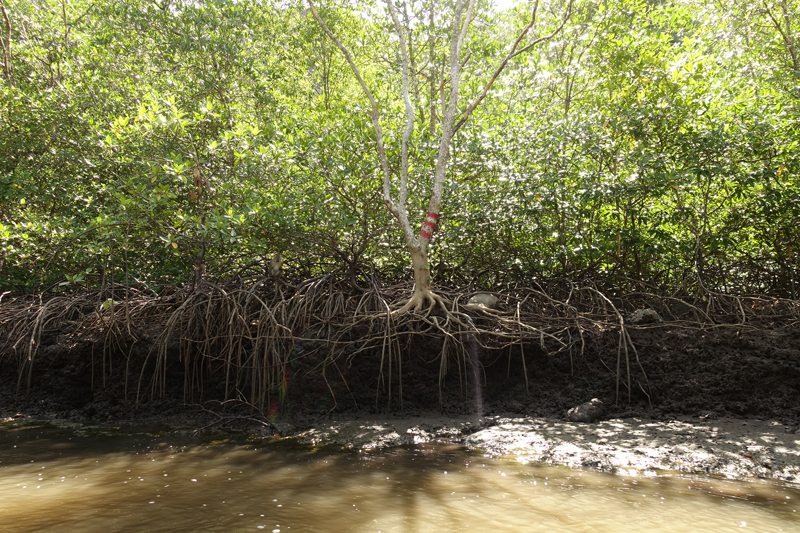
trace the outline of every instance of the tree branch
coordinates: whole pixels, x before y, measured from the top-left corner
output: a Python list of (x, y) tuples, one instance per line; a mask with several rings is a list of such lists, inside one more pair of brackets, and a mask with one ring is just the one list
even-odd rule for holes
[(376, 100), (367, 86), (360, 72), (348, 50), (321, 19), (312, 0), (307, 0), (314, 17), (323, 30), (339, 49), (345, 57), (369, 101), (371, 106), (370, 114), (376, 135), (376, 143), (384, 176), (383, 187), (383, 199), (388, 209), (399, 221), (407, 242), (413, 242), (414, 238), (408, 222), (407, 214), (396, 206), (391, 199), (391, 173), (385, 151), (380, 122), (380, 113)]
[(791, 57), (793, 69), (795, 71), (800, 71), (800, 65), (796, 53), (794, 39), (791, 33), (791, 27), (787, 7), (784, 2), (782, 6), (784, 18), (786, 25), (786, 32), (780, 23), (773, 14), (765, 0), (764, 5), (766, 12), (772, 21), (774, 26), (779, 32)]
[(4, 72), (10, 86), (13, 86), (13, 68), (11, 52), (11, 25), (9, 17), (6, 10), (4, 1), (0, 0), (0, 9), (2, 13), (4, 21), (4, 31), (5, 35), (0, 35), (0, 39), (2, 40), (2, 44), (4, 59)]
[[(476, 0), (469, 0), (466, 15), (462, 21), (462, 15), (466, 0), (459, 0), (456, 4), (452, 28), (450, 48), (450, 96), (447, 109), (442, 119), (442, 134), (439, 145), (439, 149), (435, 172), (433, 189), (429, 203), (428, 212), (438, 215), (445, 181), (450, 145), (458, 102), (458, 91), (460, 82), (461, 62), (461, 50), (473, 16)], [(430, 232), (427, 236), (420, 234), (421, 246), (425, 248), (430, 240)]]
[(402, 93), (405, 105), (406, 115), (406, 128), (402, 137), (401, 150), (401, 176), (398, 206), (402, 212), (406, 212), (406, 201), (407, 197), (409, 164), (408, 161), (408, 143), (413, 133), (415, 116), (414, 111), (409, 94), (409, 59), (405, 36), (392, 0), (387, 0), (387, 5), (400, 41), (400, 49), (402, 61)]
[(509, 52), (497, 68), (479, 96), (465, 111), (462, 117), (453, 129), (453, 135), (459, 130), (486, 96), (496, 80), (505, 68), (510, 60), (519, 55), (528, 51), (538, 44), (549, 40), (556, 36), (563, 28), (571, 16), (574, 0), (570, 0), (564, 17), (560, 24), (553, 32), (548, 35), (540, 37), (521, 49), (517, 50), (517, 48), (531, 29), (535, 23), (538, 9), (538, 0), (534, 3), (531, 21), (520, 34)]

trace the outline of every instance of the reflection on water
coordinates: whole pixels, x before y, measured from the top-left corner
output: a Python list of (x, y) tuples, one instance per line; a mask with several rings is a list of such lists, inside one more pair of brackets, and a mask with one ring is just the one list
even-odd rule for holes
[(470, 454), (455, 446), (432, 445), (370, 453), (331, 453), (287, 450), (275, 447), (144, 435), (84, 435), (50, 426), (22, 428), (0, 427), (0, 531), (260, 531), (404, 531), (413, 532), (438, 531), (729, 531), (740, 527), (758, 531), (800, 531), (800, 489), (757, 481), (737, 482), (690, 476), (626, 477), (560, 467), (528, 465)]

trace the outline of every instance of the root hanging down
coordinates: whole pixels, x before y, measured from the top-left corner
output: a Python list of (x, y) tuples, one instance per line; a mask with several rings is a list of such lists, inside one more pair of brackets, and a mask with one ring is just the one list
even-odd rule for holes
[[(324, 383), (314, 394), (330, 396), (329, 411), (342, 402), (360, 403), (349, 384), (359, 367), (373, 372), (376, 405), (402, 405), (405, 384), (402, 376), (414, 370), (413, 365), (430, 364), (438, 369), (440, 402), (456, 383), (462, 397), (474, 396), (478, 374), (500, 357), (515, 358), (527, 388), (529, 374), (538, 372), (536, 361), (567, 357), (573, 373), (581, 372), (580, 360), (590, 354), (599, 358), (616, 383), (617, 400), (654, 402), (645, 362), (641, 359), (636, 332), (666, 326), (688, 330), (735, 328), (737, 332), (757, 328), (763, 323), (800, 320), (800, 304), (791, 300), (762, 297), (738, 297), (706, 293), (704, 302), (674, 294), (663, 298), (646, 292), (613, 297), (595, 287), (578, 287), (564, 280), (510, 287), (498, 297), (500, 304), (497, 310), (469, 304), (470, 289), (416, 290), (411, 282), (383, 287), (376, 279), (367, 279), (371, 286), (356, 293), (347, 273), (330, 273), (289, 286), (268, 278), (217, 285), (203, 280), (193, 291), (181, 290), (156, 296), (119, 286), (64, 295), (4, 297), (0, 311), (0, 361), (13, 363), (18, 373), (18, 394), (35, 386), (40, 351), (46, 340), (58, 338), (66, 358), (73, 349), (89, 346), (97, 356), (92, 358), (92, 389), (107, 387), (109, 377), (123, 375), (126, 396), (131, 382), (131, 402), (164, 396), (174, 384), (168, 379), (179, 368), (186, 403), (199, 403), (210, 389), (221, 391), (222, 400), (237, 399), (269, 414), (282, 406), (295, 394), (296, 383)], [(635, 310), (649, 307), (665, 319), (662, 323), (635, 325), (625, 318)], [(431, 353), (411, 353), (422, 338)], [(614, 352), (618, 362), (607, 365), (603, 358)]]

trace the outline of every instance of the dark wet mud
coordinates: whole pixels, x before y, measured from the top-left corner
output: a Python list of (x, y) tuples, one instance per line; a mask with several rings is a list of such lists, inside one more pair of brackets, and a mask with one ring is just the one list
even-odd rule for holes
[[(0, 364), (0, 417), (25, 416), (100, 421), (177, 415), (206, 408), (216, 412), (240, 411), (299, 424), (347, 414), (385, 414), (411, 416), (436, 412), (447, 415), (515, 415), (560, 418), (568, 408), (598, 397), (606, 404), (606, 418), (642, 417), (660, 419), (688, 416), (750, 418), (800, 424), (800, 324), (786, 324), (779, 328), (723, 326), (701, 328), (666, 324), (628, 329), (637, 354), (621, 355), (616, 331), (586, 335), (584, 353), (550, 355), (535, 345), (477, 352), (479, 371), (474, 373), (471, 360), (451, 360), (443, 374), (439, 339), (415, 338), (391, 368), (379, 353), (365, 352), (327, 365), (319, 353), (298, 354), (280, 389), (258, 412), (226, 400), (237, 396), (226, 390), (225, 375), (209, 375), (193, 380), (177, 352), (169, 354), (163, 373), (164, 391), (156, 391), (146, 367), (150, 355), (146, 342), (127, 353), (103, 354), (103, 347), (88, 342), (70, 343), (56, 332), (44, 338), (35, 360), (20, 371), (18, 360), (6, 355)], [(617, 380), (618, 356), (621, 376)]]

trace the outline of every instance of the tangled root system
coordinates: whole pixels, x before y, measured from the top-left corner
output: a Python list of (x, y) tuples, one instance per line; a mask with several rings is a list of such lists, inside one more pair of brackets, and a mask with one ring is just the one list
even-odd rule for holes
[[(141, 294), (124, 287), (89, 290), (64, 295), (8, 297), (0, 301), (0, 363), (16, 363), (18, 392), (29, 388), (44, 336), (55, 335), (66, 350), (80, 343), (91, 343), (99, 355), (91, 364), (97, 367), (97, 387), (122, 364), (126, 381), (125, 396), (138, 401), (163, 395), (167, 386), (168, 366), (178, 363), (184, 366), (184, 395), (188, 399), (212, 380), (224, 389), (225, 399), (241, 400), (261, 409), (285, 395), (287, 375), (298, 371), (298, 360), (305, 360), (302, 371), (329, 380), (346, 380), (341, 368), (360, 364), (368, 357), (375, 372), (375, 401), (403, 401), (402, 369), (414, 338), (434, 339), (439, 353), (427, 354), (438, 365), (440, 398), (446, 375), (457, 371), (462, 393), (488, 354), (503, 352), (520, 354), (527, 387), (526, 351), (534, 351), (552, 358), (569, 358), (571, 372), (579, 372), (575, 362), (597, 336), (611, 333), (616, 339), (616, 361), (604, 366), (616, 381), (617, 402), (629, 399), (634, 388), (651, 397), (646, 373), (630, 331), (665, 326), (693, 329), (754, 328), (767, 321), (797, 321), (800, 317), (800, 302), (769, 297), (744, 297), (705, 293), (702, 299), (641, 293), (614, 296), (594, 287), (579, 287), (565, 281), (517, 285), (497, 295), (501, 303), (497, 310), (469, 304), (470, 291), (438, 288), (427, 306), (407, 305), (414, 290), (411, 283), (383, 286), (374, 278), (368, 290), (354, 291), (346, 277), (328, 273), (293, 286), (272, 278), (221, 285), (205, 282), (192, 288), (154, 296)], [(664, 321), (635, 325), (626, 318), (633, 310), (653, 308)], [(144, 355), (137, 360), (132, 356), (137, 350)]]

